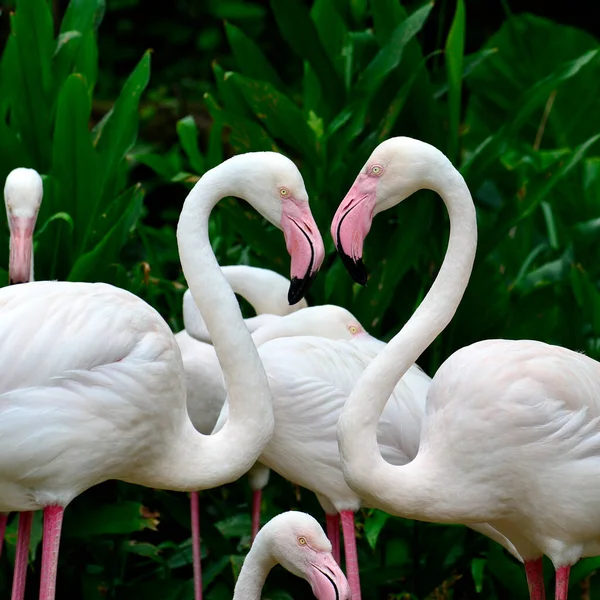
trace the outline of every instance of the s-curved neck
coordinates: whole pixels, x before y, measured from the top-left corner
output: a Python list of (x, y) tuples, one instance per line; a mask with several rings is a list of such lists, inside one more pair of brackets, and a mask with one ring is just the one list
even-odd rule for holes
[(203, 315), (222, 369), (230, 404), (228, 421), (217, 434), (205, 436), (195, 431), (190, 424), (182, 436), (176, 470), (172, 475), (174, 488), (194, 490), (212, 487), (236, 480), (254, 464), (272, 435), (274, 424), (271, 395), (265, 372), (250, 334), (244, 323), (238, 303), (219, 266), (210, 245), (208, 227), (209, 214), (219, 200), (230, 195), (243, 197), (245, 184), (244, 177), (244, 155), (225, 163), (206, 173), (190, 192), (181, 211), (177, 232), (178, 245), (183, 271), (193, 298)]
[(260, 600), (263, 586), (268, 575), (271, 569), (275, 566), (276, 562), (261, 538), (257, 537), (245, 559), (237, 581), (234, 590), (233, 600)]
[(343, 407), (338, 424), (338, 437), (344, 474), (350, 486), (365, 499), (372, 499), (378, 507), (406, 517), (427, 520), (429, 507), (433, 507), (432, 494), (435, 483), (430, 484), (424, 469), (419, 467), (419, 456), (412, 462), (402, 466), (392, 466), (383, 459), (377, 444), (376, 429), (380, 416), (395, 386), (422, 353), (446, 327), (456, 312), (469, 280), (476, 252), (477, 228), (475, 207), (464, 179), (441, 152), (437, 151), (427, 156), (429, 163), (423, 188), (431, 189), (441, 196), (448, 211), (450, 222), (449, 244), (440, 271), (430, 290), (414, 314), (401, 330), (366, 368)]

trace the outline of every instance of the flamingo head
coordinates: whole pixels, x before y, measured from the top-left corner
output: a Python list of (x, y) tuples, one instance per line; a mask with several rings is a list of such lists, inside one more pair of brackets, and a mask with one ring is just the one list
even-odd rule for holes
[(356, 282), (365, 285), (367, 280), (367, 273), (362, 260), (364, 241), (371, 227), (373, 217), (403, 200), (422, 187), (427, 187), (427, 183), (423, 178), (429, 165), (427, 157), (429, 145), (414, 139), (405, 137), (396, 137), (382, 142), (373, 152), (361, 170), (355, 181), (336, 211), (331, 226), (331, 233), (336, 247), (346, 268)]
[(10, 283), (21, 283), (31, 281), (33, 276), (32, 246), (33, 233), (43, 194), (43, 185), (41, 177), (34, 169), (18, 168), (10, 172), (5, 183), (4, 192), (7, 215), (10, 232), (10, 248), (9, 271)]
[(290, 510), (275, 517), (261, 529), (254, 543), (260, 543), (259, 538), (267, 539), (273, 559), (289, 571), (310, 583), (313, 593), (318, 600), (351, 600), (351, 593), (347, 580), (331, 553), (332, 547), (323, 530), (316, 520), (308, 514)]

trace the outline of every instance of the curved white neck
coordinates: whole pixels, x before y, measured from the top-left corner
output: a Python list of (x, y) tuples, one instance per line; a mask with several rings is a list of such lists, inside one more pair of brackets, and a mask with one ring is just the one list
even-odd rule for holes
[(179, 436), (177, 446), (171, 454), (172, 470), (163, 469), (159, 476), (163, 479), (162, 487), (170, 489), (195, 490), (221, 485), (236, 480), (250, 469), (271, 437), (274, 425), (271, 394), (265, 372), (250, 334), (244, 323), (236, 297), (220, 269), (209, 242), (208, 221), (211, 210), (221, 198), (231, 195), (242, 197), (245, 182), (240, 176), (239, 166), (245, 166), (241, 155), (234, 164), (226, 162), (205, 174), (188, 195), (181, 212), (177, 232), (178, 245), (183, 271), (195, 302), (203, 315), (222, 369), (229, 402), (229, 419), (218, 433), (207, 437), (197, 432), (189, 422)]
[(417, 470), (412, 463), (402, 466), (392, 466), (382, 458), (377, 444), (376, 429), (381, 414), (396, 384), (423, 352), (445, 328), (453, 317), (462, 298), (470, 277), (476, 251), (477, 235), (476, 212), (466, 183), (443, 154), (435, 152), (425, 187), (439, 193), (447, 208), (450, 220), (450, 233), (447, 251), (438, 275), (426, 297), (408, 322), (368, 366), (356, 384), (341, 413), (338, 423), (338, 437), (344, 474), (350, 486), (366, 500), (371, 499), (377, 507), (406, 517), (426, 520), (434, 488), (443, 493), (434, 482), (429, 483), (424, 473)]
[(234, 590), (233, 600), (260, 600), (262, 589), (269, 572), (277, 564), (261, 538), (257, 537), (245, 559), (237, 581)]

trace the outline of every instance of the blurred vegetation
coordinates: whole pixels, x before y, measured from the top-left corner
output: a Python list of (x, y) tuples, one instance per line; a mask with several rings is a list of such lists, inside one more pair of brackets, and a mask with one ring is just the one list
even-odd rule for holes
[[(466, 178), (477, 205), (480, 245), (468, 291), (453, 322), (418, 362), (430, 375), (456, 349), (484, 337), (529, 338), (560, 344), (600, 358), (600, 264), (596, 258), (600, 229), (600, 47), (589, 11), (551, 7), (536, 3), (439, 0), (436, 4), (390, 0), (177, 0), (168, 5), (137, 0), (53, 0), (19, 0), (5, 3), (0, 22), (0, 179), (16, 166), (35, 167), (43, 175), (45, 194), (35, 239), (36, 279), (103, 280), (131, 290), (157, 307), (175, 330), (181, 329), (181, 298), (185, 283), (179, 265), (174, 229), (183, 197), (201, 174), (234, 153), (268, 149), (284, 152), (300, 165), (329, 254), (308, 302), (335, 303), (349, 308), (373, 334), (388, 340), (409, 317), (429, 287), (443, 258), (449, 224), (442, 202), (426, 191), (375, 220), (364, 254), (372, 273), (366, 289), (353, 285), (333, 251), (328, 231), (332, 214), (372, 149), (387, 136), (408, 135), (430, 142), (448, 154)], [(78, 497), (66, 511), (58, 584), (61, 598), (181, 600), (192, 596), (188, 497), (109, 481)], [(449, 527), (392, 518), (378, 511), (364, 510), (358, 516), (359, 554), (364, 599), (528, 598), (523, 569), (495, 544), (460, 526)], [(249, 493), (245, 480), (201, 494), (204, 584), (207, 600), (228, 599), (250, 540)], [(211, 219), (211, 241), (221, 264), (248, 263), (288, 272), (282, 236), (233, 198), (219, 204)], [(305, 510), (323, 520), (316, 498), (273, 475), (265, 494), (265, 520), (290, 507)], [(278, 568), (268, 580), (264, 597), (280, 600), (310, 596), (309, 587)], [(13, 515), (0, 568), (0, 597), (9, 596), (17, 523)], [(37, 598), (41, 515), (35, 517), (28, 598)], [(600, 565), (596, 558), (582, 561), (572, 569), (572, 598), (582, 595), (582, 583)], [(7, 262), (7, 227), (0, 228), (0, 271)], [(600, 594), (600, 577), (585, 582), (591, 598)]]

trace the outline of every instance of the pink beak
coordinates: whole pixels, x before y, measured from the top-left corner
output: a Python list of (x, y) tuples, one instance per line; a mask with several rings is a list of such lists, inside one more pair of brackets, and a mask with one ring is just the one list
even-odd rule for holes
[(318, 553), (311, 562), (306, 574), (308, 580), (311, 585), (313, 593), (318, 600), (351, 600), (351, 593), (349, 585), (345, 576), (331, 554), (331, 553)]
[(33, 233), (37, 217), (19, 217), (9, 215), (10, 233), (9, 281), (10, 284), (30, 282), (33, 276), (32, 269)]
[(295, 304), (302, 299), (310, 287), (324, 259), (325, 253), (322, 239), (307, 202), (300, 203), (290, 198), (284, 198), (282, 202), (282, 211), (281, 226), (285, 238), (287, 250), (291, 258), (291, 282), (288, 294), (289, 305)]
[(331, 232), (335, 245), (346, 268), (355, 281), (362, 285), (366, 285), (367, 273), (362, 261), (364, 241), (371, 227), (376, 200), (376, 188), (377, 180), (364, 174), (360, 174), (337, 209), (331, 224)]

